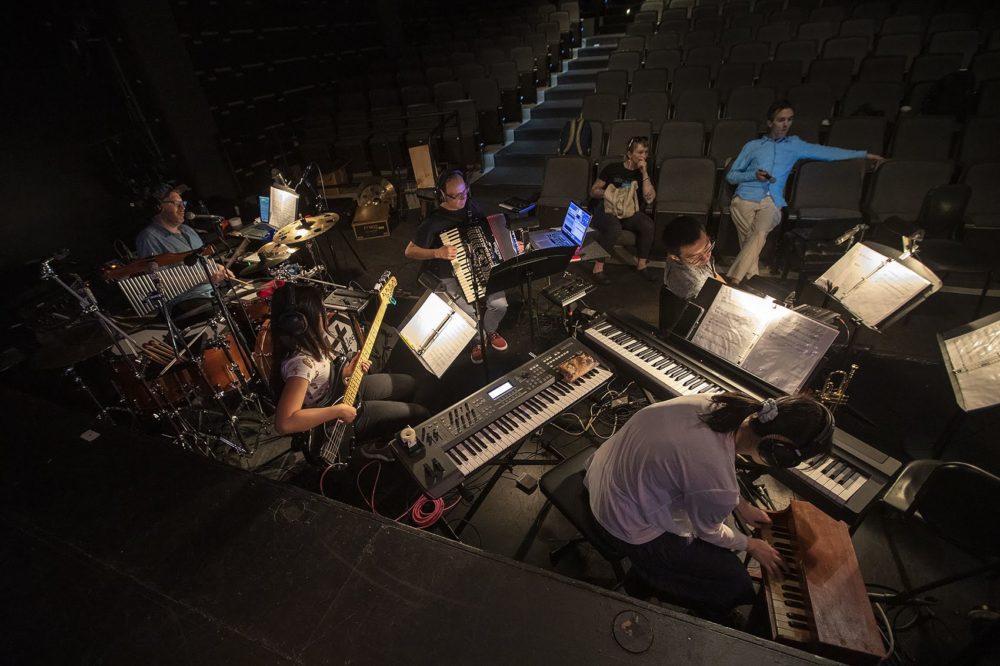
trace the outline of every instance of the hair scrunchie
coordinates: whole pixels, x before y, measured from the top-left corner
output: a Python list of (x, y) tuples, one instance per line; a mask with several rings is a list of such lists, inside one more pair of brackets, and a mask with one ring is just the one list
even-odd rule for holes
[(772, 398), (769, 398), (764, 400), (758, 413), (758, 419), (760, 423), (768, 423), (778, 416), (778, 406), (776, 400)]

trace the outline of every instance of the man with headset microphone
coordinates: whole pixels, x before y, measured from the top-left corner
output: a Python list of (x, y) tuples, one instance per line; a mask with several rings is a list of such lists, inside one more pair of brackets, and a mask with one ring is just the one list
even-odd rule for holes
[[(447, 230), (468, 225), (481, 225), (488, 238), (491, 233), (485, 223), (485, 216), (481, 210), (470, 198), (470, 189), (462, 172), (455, 170), (443, 174), (437, 184), (440, 205), (417, 228), (413, 238), (404, 251), (406, 258), (424, 261), (422, 269), (438, 278), (451, 296), (470, 316), (475, 317), (475, 308), (465, 300), (450, 261), (456, 257), (457, 250), (454, 246), (444, 245), (439, 235)], [(492, 349), (502, 352), (508, 348), (508, 342), (496, 331), (508, 308), (505, 293), (499, 292), (486, 295), (483, 321), (488, 341)], [(477, 337), (471, 353), (472, 362), (478, 364), (483, 362), (483, 352)], [(518, 241), (518, 252), (523, 251), (523, 245)]]
[(740, 495), (735, 469), (736, 455), (743, 455), (764, 466), (787, 468), (830, 450), (835, 421), (827, 408), (809, 397), (789, 396), (761, 401), (740, 393), (724, 393), (709, 397), (701, 395), (681, 397), (651, 405), (639, 411), (589, 458), (585, 482), (593, 515), (606, 536), (629, 558), (640, 581), (710, 619), (721, 620), (737, 606), (752, 603), (755, 595), (750, 577), (734, 551), (746, 551), (770, 573), (775, 574), (785, 566), (780, 554), (767, 542), (735, 531), (723, 522), (734, 509), (747, 524), (755, 528), (771, 523), (768, 514), (745, 501)]

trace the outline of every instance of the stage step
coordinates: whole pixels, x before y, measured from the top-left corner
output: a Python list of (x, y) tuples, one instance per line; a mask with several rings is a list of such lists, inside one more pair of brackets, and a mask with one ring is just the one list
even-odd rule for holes
[(559, 145), (558, 140), (518, 140), (492, 155), (496, 167), (504, 167), (543, 166), (546, 159), (557, 154)]

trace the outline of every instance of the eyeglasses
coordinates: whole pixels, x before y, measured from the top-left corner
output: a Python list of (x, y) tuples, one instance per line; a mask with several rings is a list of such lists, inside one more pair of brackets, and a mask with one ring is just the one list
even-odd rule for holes
[(637, 136), (631, 138), (627, 146), (627, 152), (630, 152), (636, 144), (649, 145), (649, 136)]
[(183, 200), (176, 201), (172, 200), (161, 200), (161, 204), (171, 204), (177, 206), (181, 208), (186, 208), (187, 202)]
[(715, 244), (715, 240), (710, 240), (709, 244), (703, 250), (692, 255), (681, 257), (684, 262), (691, 265), (700, 265), (710, 260)]
[(466, 187), (464, 191), (459, 192), (455, 194), (449, 194), (445, 193), (445, 197), (450, 200), (455, 201), (466, 199), (470, 194), (470, 188)]

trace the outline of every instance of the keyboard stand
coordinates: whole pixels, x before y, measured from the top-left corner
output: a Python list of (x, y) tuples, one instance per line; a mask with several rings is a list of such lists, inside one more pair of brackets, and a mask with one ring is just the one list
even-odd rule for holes
[[(513, 468), (519, 466), (527, 466), (556, 465), (565, 460), (565, 456), (547, 444), (544, 448), (552, 454), (554, 458), (517, 458), (517, 452), (531, 437), (536, 435), (542, 430), (540, 428), (525, 438), (507, 454), (496, 460), (487, 463), (487, 465), (496, 467), (483, 489), (476, 496), (461, 522), (453, 531), (457, 537), (462, 533), (464, 526), (470, 522), (480, 507), (484, 503), (504, 472), (513, 472)], [(463, 488), (464, 484), (459, 487), (463, 495), (469, 491)]]

